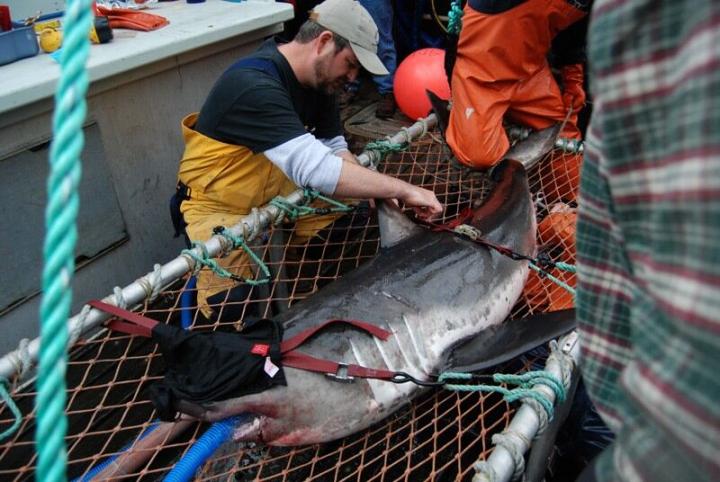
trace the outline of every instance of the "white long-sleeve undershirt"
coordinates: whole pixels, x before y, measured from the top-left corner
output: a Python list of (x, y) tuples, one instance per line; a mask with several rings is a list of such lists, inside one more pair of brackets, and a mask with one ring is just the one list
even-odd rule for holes
[(343, 136), (339, 136), (329, 139), (318, 139), (308, 133), (292, 139), (278, 146), (264, 151), (265, 156), (298, 186), (311, 188), (319, 191), (324, 194), (331, 194), (335, 192), (344, 160), (336, 154), (348, 150), (348, 145)]

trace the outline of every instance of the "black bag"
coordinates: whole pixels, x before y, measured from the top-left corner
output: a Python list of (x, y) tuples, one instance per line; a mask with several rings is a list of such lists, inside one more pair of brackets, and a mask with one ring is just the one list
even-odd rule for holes
[[(263, 319), (245, 328), (243, 332), (191, 332), (159, 322), (152, 330), (152, 337), (162, 352), (166, 367), (164, 379), (149, 388), (150, 398), (161, 420), (173, 421), (179, 411), (177, 402), (182, 401), (200, 404), (233, 398), (260, 392), (277, 385), (287, 385), (281, 362), (282, 355), (280, 349), (283, 331), (281, 325), (271, 320)], [(272, 376), (265, 369), (268, 357), (277, 370), (271, 370)]]

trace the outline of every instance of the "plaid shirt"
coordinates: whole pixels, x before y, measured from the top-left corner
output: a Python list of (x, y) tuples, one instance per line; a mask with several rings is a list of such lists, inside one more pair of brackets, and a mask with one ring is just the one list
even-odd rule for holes
[(592, 90), (595, 96), (594, 114), (588, 135), (582, 178), (577, 238), (579, 281), (577, 305), (581, 334), (583, 374), (593, 401), (618, 438), (601, 456), (595, 469), (598, 480), (657, 481), (720, 481), (720, 3), (716, 0), (596, 0), (588, 40)]

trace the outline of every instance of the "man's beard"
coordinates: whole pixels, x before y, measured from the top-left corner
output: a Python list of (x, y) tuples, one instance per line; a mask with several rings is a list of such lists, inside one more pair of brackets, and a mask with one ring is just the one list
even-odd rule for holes
[(333, 95), (339, 92), (344, 87), (344, 82), (340, 79), (336, 79), (333, 81), (327, 76), (327, 72), (329, 69), (330, 62), (319, 59), (314, 66), (314, 71), (317, 81), (316, 89), (328, 95)]

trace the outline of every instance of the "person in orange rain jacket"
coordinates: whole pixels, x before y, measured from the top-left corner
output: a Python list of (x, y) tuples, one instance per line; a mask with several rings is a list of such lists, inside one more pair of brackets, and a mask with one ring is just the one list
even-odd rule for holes
[[(451, 78), (452, 106), (446, 135), (448, 143), (461, 163), (477, 169), (490, 168), (502, 158), (510, 144), (502, 124), (505, 114), (512, 121), (537, 130), (559, 123), (565, 123), (560, 136), (579, 139), (580, 132), (577, 126), (577, 117), (586, 100), (583, 87), (584, 33), (580, 20), (586, 18), (592, 0), (469, 0), (464, 10), (455, 63)], [(562, 91), (552, 74), (548, 58), (551, 48), (556, 52), (555, 64), (560, 67)]]

